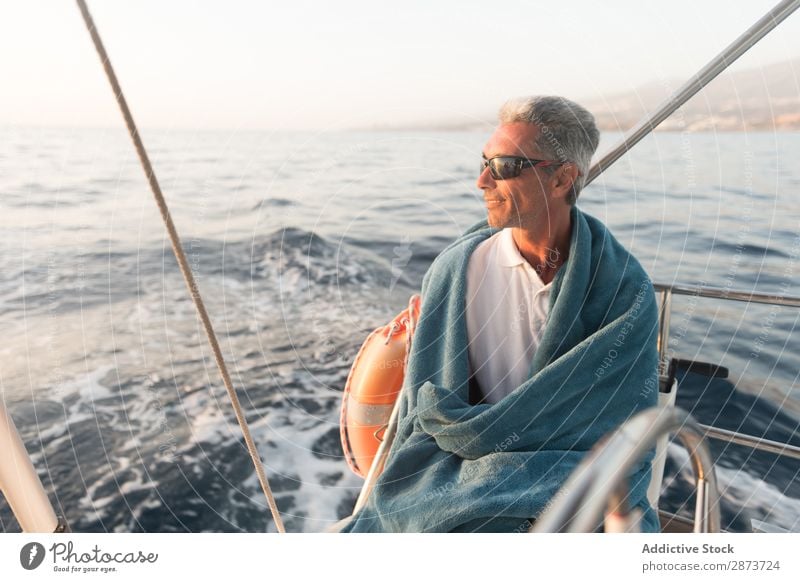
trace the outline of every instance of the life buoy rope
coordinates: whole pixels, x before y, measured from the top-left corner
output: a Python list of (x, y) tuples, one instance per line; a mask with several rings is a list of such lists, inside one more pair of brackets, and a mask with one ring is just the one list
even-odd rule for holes
[(365, 478), (385, 434), (391, 414), (401, 390), (410, 353), (413, 334), (420, 308), (420, 297), (414, 294), (409, 301), (409, 306), (389, 323), (372, 331), (364, 342), (355, 358), (347, 379), (343, 395), (340, 416), (340, 436), (346, 462), (352, 471)]

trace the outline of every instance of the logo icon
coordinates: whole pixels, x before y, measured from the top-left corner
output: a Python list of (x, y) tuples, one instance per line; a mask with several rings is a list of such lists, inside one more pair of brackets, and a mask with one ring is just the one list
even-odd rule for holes
[(42, 544), (35, 542), (31, 542), (24, 545), (20, 552), (20, 562), (23, 568), (27, 570), (33, 570), (40, 566), (45, 557), (45, 549)]

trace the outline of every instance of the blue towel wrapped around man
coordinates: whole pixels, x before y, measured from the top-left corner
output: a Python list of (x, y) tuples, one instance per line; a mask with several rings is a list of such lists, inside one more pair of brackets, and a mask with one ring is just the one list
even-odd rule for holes
[[(550, 312), (542, 340), (531, 365), (531, 378), (496, 404), (470, 404), (468, 351), (465, 318), (465, 275), (468, 258), (478, 244), (497, 231), (483, 223), (471, 229), (437, 257), (423, 280), (421, 318), (416, 330), (399, 409), (398, 430), (384, 470), (366, 504), (341, 531), (346, 532), (522, 532), (547, 508), (578, 463), (595, 443), (634, 414), (657, 403), (657, 310), (652, 283), (638, 261), (628, 253), (600, 221), (573, 206), (569, 259), (556, 275), (550, 297)], [(658, 517), (646, 498), (654, 450), (631, 473), (629, 505), (643, 510), (642, 531), (658, 531)]]

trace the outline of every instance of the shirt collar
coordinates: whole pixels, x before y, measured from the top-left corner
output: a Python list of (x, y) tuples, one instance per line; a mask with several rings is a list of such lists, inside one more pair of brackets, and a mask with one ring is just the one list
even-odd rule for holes
[(526, 261), (521, 255), (513, 239), (511, 228), (506, 228), (501, 231), (499, 243), (498, 256), (498, 262), (501, 266), (510, 267), (515, 267), (524, 264)]

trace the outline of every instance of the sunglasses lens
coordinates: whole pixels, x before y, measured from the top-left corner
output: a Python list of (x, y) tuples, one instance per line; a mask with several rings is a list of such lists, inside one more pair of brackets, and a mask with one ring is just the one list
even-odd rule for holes
[(494, 179), (498, 180), (503, 180), (515, 177), (519, 174), (519, 167), (516, 159), (508, 157), (499, 157), (491, 160), (489, 164), (491, 173)]

